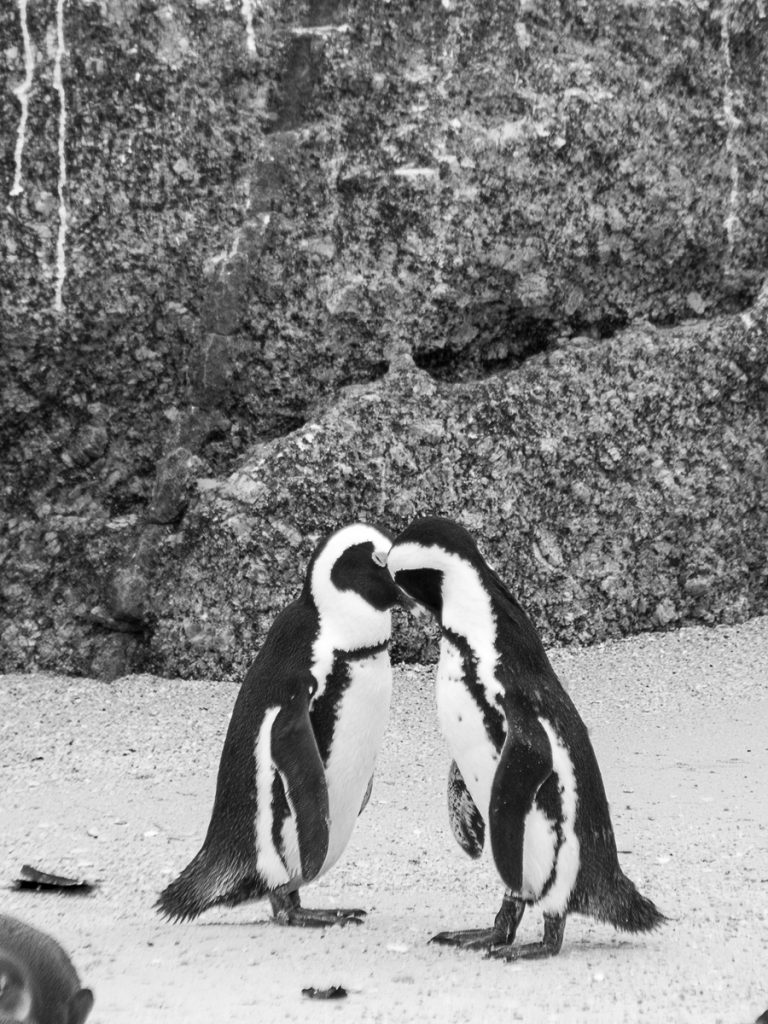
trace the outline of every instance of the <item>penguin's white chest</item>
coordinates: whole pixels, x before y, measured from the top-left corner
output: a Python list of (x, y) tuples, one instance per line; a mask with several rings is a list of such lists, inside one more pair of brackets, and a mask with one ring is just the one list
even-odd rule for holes
[[(559, 822), (554, 822), (535, 802), (536, 791), (531, 793), (532, 805), (522, 824), (523, 839), (522, 890), (517, 894), (530, 901), (540, 901), (544, 911), (555, 913), (563, 912), (575, 883), (579, 867), (579, 843), (575, 833), (577, 795), (575, 773), (568, 751), (549, 722), (539, 718), (550, 744), (562, 807)], [(439, 722), (452, 756), (457, 764), (472, 798), (489, 829), (494, 828), (489, 816), (491, 792), (501, 753), (488, 734), (483, 711), (467, 689), (460, 652), (443, 637), (437, 676), (436, 695)]]
[(330, 822), (328, 851), (320, 875), (329, 870), (340, 856), (349, 841), (374, 769), (388, 721), (392, 686), (392, 675), (388, 651), (384, 650), (368, 658), (351, 662), (349, 667), (350, 679), (338, 705), (333, 738), (326, 764), (326, 781), (328, 793)]
[(466, 686), (462, 660), (459, 652), (453, 644), (443, 638), (441, 645), (441, 653), (436, 682), (436, 697), (439, 723), (452, 757), (456, 761), (474, 802), (483, 818), (487, 823), (492, 785), (499, 757), (499, 753), (488, 734), (483, 713)]

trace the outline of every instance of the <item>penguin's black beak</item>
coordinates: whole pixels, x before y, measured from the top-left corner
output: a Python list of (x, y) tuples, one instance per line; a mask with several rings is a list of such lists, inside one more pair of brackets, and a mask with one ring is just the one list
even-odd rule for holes
[[(396, 603), (409, 611), (418, 613), (419, 606), (408, 594), (395, 584), (398, 594)], [(379, 550), (381, 551), (374, 551), (371, 557), (374, 563), (380, 567), (386, 569), (387, 565), (388, 552)]]
[(399, 593), (397, 604), (418, 616), (421, 609), (419, 605), (404, 591), (398, 587)]
[(431, 619), (432, 616), (429, 610), (409, 596), (405, 592), (401, 591), (402, 595), (402, 605), (418, 620), (423, 622)]

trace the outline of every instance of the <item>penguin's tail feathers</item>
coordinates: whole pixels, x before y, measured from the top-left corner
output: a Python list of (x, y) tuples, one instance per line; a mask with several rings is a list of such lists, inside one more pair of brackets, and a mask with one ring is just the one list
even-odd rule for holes
[(632, 881), (620, 872), (611, 889), (611, 900), (601, 916), (620, 930), (628, 932), (650, 932), (669, 920), (655, 905), (651, 900), (640, 893)]
[(195, 918), (208, 908), (221, 904), (234, 905), (249, 899), (262, 897), (267, 889), (249, 864), (243, 864), (221, 855), (204, 846), (177, 878), (163, 890), (154, 906), (161, 915), (173, 921), (183, 921)]

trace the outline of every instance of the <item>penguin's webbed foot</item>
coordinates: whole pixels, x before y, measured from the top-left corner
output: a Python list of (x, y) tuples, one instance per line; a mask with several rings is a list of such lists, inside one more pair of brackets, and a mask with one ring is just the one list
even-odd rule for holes
[(278, 924), (291, 926), (306, 927), (314, 927), (345, 926), (351, 923), (362, 924), (366, 912), (358, 909), (316, 909), (299, 907), (292, 910), (287, 915), (279, 914), (275, 915), (275, 919)]
[(356, 908), (338, 908), (318, 909), (301, 907), (298, 891), (289, 893), (274, 892), (269, 895), (275, 922), (283, 926), (312, 927), (344, 926), (350, 923), (362, 924), (367, 911)]
[(351, 920), (354, 919), (359, 923), (363, 923), (363, 919), (367, 916), (367, 911), (359, 908), (335, 908), (332, 912), (338, 917)]
[(508, 893), (504, 897), (501, 908), (496, 916), (493, 928), (443, 932), (430, 938), (430, 943), (457, 946), (465, 949), (490, 951), (497, 947), (508, 948), (514, 939), (516, 931), (524, 912), (525, 901)]
[(492, 947), (496, 933), (493, 928), (486, 929), (476, 929), (440, 932), (429, 939), (429, 944), (447, 945), (472, 950), (487, 950)]
[(548, 946), (543, 942), (529, 943), (519, 946), (512, 945), (492, 946), (486, 951), (486, 958), (493, 959), (502, 959), (509, 962), (525, 959), (532, 959), (545, 958), (556, 955), (558, 951)]
[(537, 943), (529, 943), (519, 946), (515, 946), (510, 943), (490, 946), (486, 954), (486, 958), (502, 959), (509, 962), (524, 959), (538, 959), (547, 958), (558, 954), (562, 945), (566, 919), (565, 915), (552, 915), (544, 914), (544, 936), (542, 941)]

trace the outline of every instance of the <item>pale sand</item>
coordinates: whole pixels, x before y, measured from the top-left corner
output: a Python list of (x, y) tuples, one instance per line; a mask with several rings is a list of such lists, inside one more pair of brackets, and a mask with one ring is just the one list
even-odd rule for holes
[[(260, 903), (209, 912), (195, 923), (171, 926), (151, 909), (157, 893), (199, 848), (207, 825), (223, 736), (236, 692), (235, 684), (129, 677), (112, 684), (52, 676), (0, 676), (0, 878), (10, 884), (23, 862), (100, 882), (95, 895), (82, 898), (2, 890), (1, 908), (53, 933), (71, 953), (81, 977), (97, 994), (92, 1024), (329, 1022), (537, 1022), (747, 1024), (768, 1007), (768, 616), (740, 626), (649, 635), (584, 650), (552, 651), (552, 659), (590, 728), (611, 805), (623, 869), (673, 920), (651, 936), (628, 936), (576, 916), (569, 919), (561, 956), (546, 962), (507, 964), (426, 943), (440, 929), (488, 925), (500, 904), (501, 888), (487, 857), (473, 863), (451, 837), (444, 802), (448, 757), (435, 722), (432, 667), (397, 669), (392, 717), (371, 798), (342, 860), (326, 878), (302, 891), (304, 904), (365, 907), (370, 914), (363, 926), (317, 931), (284, 929), (268, 922), (268, 908)], [(344, 985), (348, 999), (325, 1003), (302, 998), (303, 986)], [(523, 941), (540, 936), (541, 916), (529, 911), (518, 934)]]

